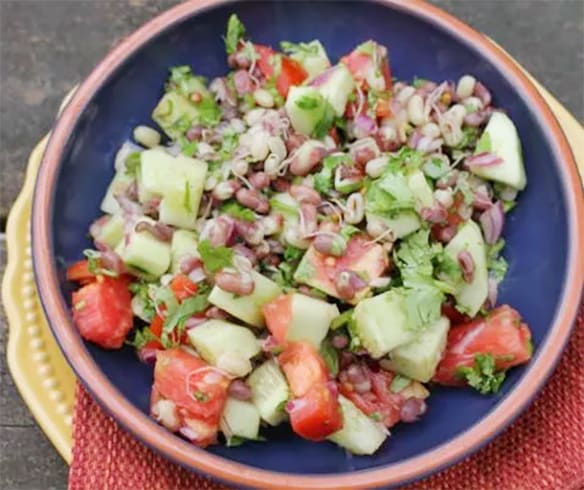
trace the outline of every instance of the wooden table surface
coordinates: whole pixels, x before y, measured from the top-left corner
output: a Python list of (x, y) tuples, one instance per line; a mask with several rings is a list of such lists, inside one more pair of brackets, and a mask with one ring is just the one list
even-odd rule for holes
[[(37, 140), (51, 127), (55, 113), (63, 96), (75, 82), (82, 78), (116, 41), (156, 14), (178, 2), (165, 0), (0, 0), (0, 275), (4, 272), (5, 256), (5, 239), (3, 233), (7, 213), (21, 186), (27, 157)], [(493, 38), (512, 54), (580, 120), (584, 121), (584, 1), (578, 0), (432, 0), (435, 4), (451, 12)], [(12, 382), (5, 363), (6, 320), (0, 308), (0, 490), (66, 488), (67, 467), (35, 424)]]

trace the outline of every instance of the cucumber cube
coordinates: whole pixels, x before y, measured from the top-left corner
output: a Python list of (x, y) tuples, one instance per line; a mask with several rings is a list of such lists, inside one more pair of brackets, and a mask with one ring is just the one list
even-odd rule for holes
[(402, 238), (416, 231), (420, 228), (421, 224), (419, 217), (414, 211), (403, 211), (396, 214), (395, 217), (391, 217), (382, 216), (371, 213), (366, 213), (366, 217), (368, 224), (378, 222), (390, 229), (394, 232), (396, 238)]
[(113, 249), (119, 244), (123, 237), (124, 219), (119, 215), (116, 214), (109, 217), (108, 221), (102, 225), (98, 234), (95, 238), (98, 241), (104, 243)]
[(227, 439), (235, 436), (252, 440), (258, 438), (260, 425), (260, 416), (258, 410), (252, 402), (243, 401), (230, 397), (227, 400), (220, 422), (220, 429)]
[(273, 426), (278, 425), (286, 416), (284, 409), (284, 405), (288, 401), (290, 393), (287, 382), (282, 372), (277, 364), (274, 360), (268, 360), (254, 370), (247, 379), (247, 383), (250, 387), (252, 392), (252, 401), (258, 410), (262, 420)]
[(315, 88), (304, 86), (291, 86), (286, 102), (285, 107), (291, 123), (296, 132), (309, 136), (313, 133), (317, 125), (323, 118), (325, 114), (326, 102), (322, 95)]
[(393, 350), (389, 354), (389, 365), (390, 369), (398, 373), (421, 382), (427, 382), (431, 380), (434, 375), (447, 341), (447, 337), (450, 324), (446, 317), (441, 317), (440, 319), (426, 328), (412, 341)]
[(176, 230), (173, 234), (171, 245), (171, 272), (174, 274), (180, 272), (180, 263), (183, 258), (188, 256), (199, 257), (197, 237), (195, 233), (187, 230)]
[(416, 331), (408, 328), (408, 322), (403, 303), (403, 297), (395, 291), (388, 291), (382, 294), (361, 301), (354, 310), (354, 316), (356, 332), (364, 346), (373, 358), (379, 358), (385, 355), (395, 348), (412, 341), (416, 336)]
[(380, 423), (375, 422), (360, 410), (348, 399), (340, 394), (339, 398), (343, 419), (343, 428), (329, 436), (328, 439), (354, 454), (361, 455), (370, 455), (375, 453), (383, 443), (387, 437), (387, 433)]
[(469, 283), (463, 282), (460, 288), (454, 295), (458, 305), (470, 316), (474, 317), (478, 312), (486, 300), (488, 295), (488, 276), (486, 254), (486, 248), (479, 225), (472, 221), (468, 221), (460, 228), (455, 236), (448, 244), (445, 249), (446, 252), (453, 260), (458, 261), (457, 257), (460, 252), (464, 250), (468, 251), (472, 257), (474, 262), (474, 269), (472, 281)]
[[(255, 336), (248, 328), (220, 320), (210, 320), (188, 331), (189, 340), (202, 358), (214, 366), (218, 366), (236, 376), (242, 376), (248, 374), (251, 370), (250, 359), (260, 352), (260, 346)], [(243, 365), (247, 369), (239, 369)]]
[(165, 132), (171, 139), (176, 139), (185, 132), (178, 126), (185, 120), (185, 125), (197, 119), (199, 114), (197, 107), (186, 98), (177, 92), (172, 91), (166, 93), (161, 99), (155, 108), (152, 114), (152, 118)]
[(133, 181), (134, 177), (125, 173), (124, 168), (116, 173), (110, 184), (102, 201), (100, 207), (101, 211), (108, 214), (119, 214), (121, 211), (120, 206), (114, 196), (118, 194), (122, 194)]
[(253, 326), (261, 328), (265, 325), (264, 318), (261, 309), (265, 304), (270, 302), (283, 292), (276, 283), (255, 271), (252, 271), (252, 275), (255, 285), (253, 293), (245, 296), (238, 296), (223, 290), (217, 286), (213, 288), (209, 296), (209, 302), (214, 305), (226, 311), (235, 317)]

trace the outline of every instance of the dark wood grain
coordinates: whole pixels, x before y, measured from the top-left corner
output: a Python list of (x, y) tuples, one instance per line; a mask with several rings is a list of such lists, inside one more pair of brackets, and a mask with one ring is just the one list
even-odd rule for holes
[[(61, 98), (121, 38), (154, 15), (177, 2), (167, 0), (0, 0), (0, 225), (4, 219), (21, 186), (28, 154), (41, 135), (50, 129)], [(580, 0), (432, 0), (435, 4), (449, 11), (495, 39), (560, 99), (578, 119), (584, 120), (584, 3)], [(5, 362), (6, 320), (0, 310), (0, 489), (25, 489), (66, 488), (67, 468), (36, 425), (22, 401), (7, 371)], [(4, 271), (5, 252), (4, 240), (0, 239), (0, 274)]]

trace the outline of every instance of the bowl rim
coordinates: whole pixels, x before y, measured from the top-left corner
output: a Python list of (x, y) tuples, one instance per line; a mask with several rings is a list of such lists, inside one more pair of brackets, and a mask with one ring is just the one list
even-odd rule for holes
[(141, 441), (173, 461), (211, 476), (240, 485), (267, 488), (333, 489), (402, 484), (425, 476), (448, 466), (476, 451), (508, 426), (530, 403), (553, 371), (568, 340), (580, 302), (584, 273), (584, 198), (577, 167), (568, 143), (553, 114), (538, 91), (512, 59), (483, 35), (448, 13), (422, 0), (370, 0), (422, 19), (449, 33), (493, 64), (506, 79), (520, 89), (520, 94), (543, 129), (559, 166), (566, 202), (570, 240), (567, 261), (567, 278), (552, 326), (517, 386), (482, 420), (467, 430), (430, 450), (401, 462), (349, 473), (304, 475), (265, 470), (233, 461), (192, 446), (164, 429), (130, 403), (106, 377), (91, 357), (72, 323), (67, 306), (60, 293), (53, 252), (50, 214), (63, 151), (81, 114), (94, 95), (119, 67), (140, 48), (156, 36), (184, 19), (215, 6), (233, 3), (229, 0), (190, 0), (166, 11), (145, 24), (122, 41), (105, 56), (80, 86), (56, 123), (42, 161), (36, 182), (32, 212), (32, 242), (35, 277), (42, 305), (52, 331), (62, 351), (78, 377), (99, 403), (114, 419)]

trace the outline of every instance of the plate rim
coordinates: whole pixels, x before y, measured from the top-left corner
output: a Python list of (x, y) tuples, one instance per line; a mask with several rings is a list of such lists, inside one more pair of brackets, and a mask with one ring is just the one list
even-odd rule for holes
[(268, 471), (238, 463), (193, 447), (170, 434), (133, 406), (107, 379), (90, 356), (72, 327), (66, 307), (59, 293), (51, 251), (49, 210), (52, 199), (52, 191), (62, 152), (71, 130), (88, 101), (114, 70), (145, 42), (185, 18), (216, 5), (231, 3), (225, 0), (190, 0), (159, 15), (125, 39), (104, 58), (80, 87), (55, 127), (40, 168), (35, 189), (32, 224), (33, 261), (41, 302), (53, 334), (78, 377), (102, 406), (122, 425), (144, 443), (178, 463), (224, 480), (253, 486), (311, 488), (342, 488), (403, 483), (420, 478), (454, 463), (479, 449), (512, 422), (534, 398), (552, 372), (568, 340), (580, 301), (584, 263), (584, 202), (576, 165), (570, 147), (555, 118), (540, 94), (509, 56), (491, 44), (487, 38), (449, 14), (420, 0), (412, 0), (406, 4), (393, 0), (377, 0), (373, 1), (417, 16), (445, 30), (489, 60), (508, 79), (523, 89), (521, 94), (546, 132), (556, 158), (564, 163), (560, 171), (563, 186), (567, 194), (572, 193), (575, 199), (567, 199), (569, 230), (572, 235), (569, 249), (567, 281), (562, 292), (560, 304), (551, 328), (538, 350), (538, 354), (523, 376), (519, 384), (483, 420), (464, 432), (431, 450), (402, 462), (346, 474), (304, 475)]

